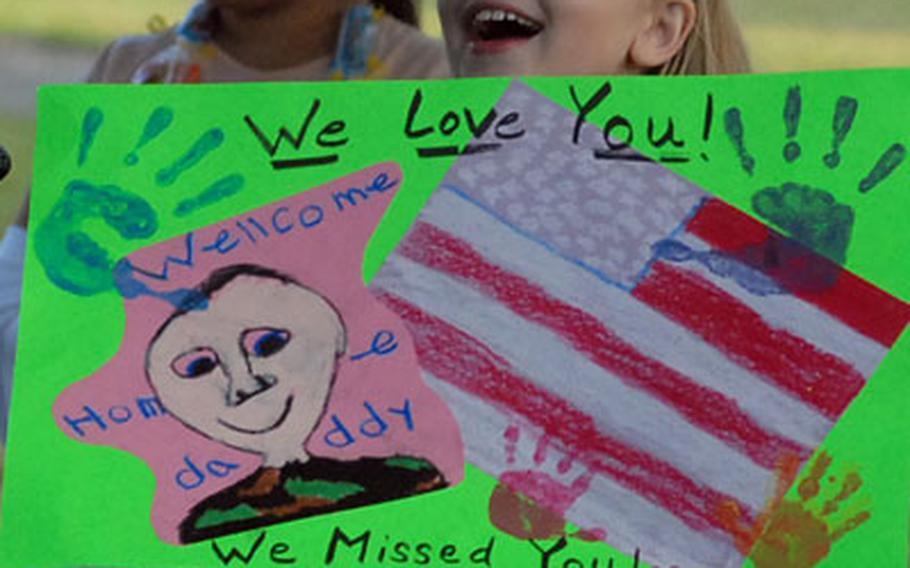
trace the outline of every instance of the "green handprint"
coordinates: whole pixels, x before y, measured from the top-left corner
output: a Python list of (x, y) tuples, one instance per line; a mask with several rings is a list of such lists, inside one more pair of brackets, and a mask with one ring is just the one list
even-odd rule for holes
[[(846, 262), (855, 220), (853, 208), (837, 200), (831, 192), (805, 183), (789, 181), (777, 186), (770, 186), (757, 191), (752, 198), (753, 209), (759, 216), (791, 237), (797, 244), (773, 236), (755, 250), (740, 251), (744, 261), (776, 274), (790, 291), (818, 291), (834, 285), (840, 273), (838, 266)], [(843, 162), (842, 147), (854, 125), (860, 106), (858, 99), (842, 95), (836, 103), (833, 119), (833, 137), (830, 151), (823, 155), (821, 162), (829, 169), (836, 170)], [(804, 156), (803, 148), (797, 140), (803, 104), (801, 87), (795, 86), (788, 90), (783, 113), (787, 139), (782, 152), (785, 163), (794, 164)], [(724, 116), (725, 130), (736, 151), (742, 168), (750, 177), (755, 175), (760, 161), (747, 148), (742, 111), (735, 107), (727, 110)], [(906, 147), (894, 142), (881, 156), (868, 175), (858, 183), (858, 191), (867, 193), (882, 183), (902, 165), (906, 157)], [(832, 262), (815, 257), (813, 253), (819, 253)]]
[(129, 240), (150, 238), (158, 229), (157, 214), (148, 202), (139, 196), (111, 185), (97, 186), (88, 182), (76, 180), (70, 183), (48, 216), (40, 224), (35, 233), (35, 249), (49, 279), (60, 288), (78, 295), (88, 296), (114, 289), (113, 270), (116, 262), (110, 258), (108, 251), (81, 228), (86, 221), (100, 218), (123, 238)]
[(844, 264), (855, 218), (852, 208), (837, 202), (830, 193), (804, 185), (788, 182), (779, 187), (772, 187), (761, 190), (753, 196), (752, 202), (754, 210), (763, 218), (784, 230), (793, 238), (840, 264)]
[[(36, 253), (50, 281), (63, 290), (82, 296), (90, 296), (116, 290), (129, 297), (146, 294), (179, 300), (180, 294), (175, 296), (156, 292), (132, 281), (128, 263), (112, 257), (109, 251), (87, 232), (93, 221), (100, 220), (125, 240), (147, 239), (155, 235), (159, 226), (158, 214), (152, 205), (140, 195), (111, 184), (101, 184), (79, 179), (68, 183), (49, 215), (38, 223), (34, 236)], [(192, 146), (168, 166), (160, 169), (153, 177), (159, 187), (173, 186), (181, 176), (222, 145), (225, 137), (222, 129), (212, 128), (200, 136)], [(240, 174), (231, 174), (219, 180), (197, 195), (185, 197), (178, 202), (172, 214), (183, 217), (237, 193), (243, 188), (245, 181)], [(173, 110), (163, 106), (155, 109), (149, 117), (137, 143), (125, 156), (123, 162), (125, 166), (132, 167), (140, 164), (139, 151), (167, 131), (174, 119)], [(84, 114), (77, 160), (79, 168), (85, 166), (106, 118), (101, 108), (93, 107)]]

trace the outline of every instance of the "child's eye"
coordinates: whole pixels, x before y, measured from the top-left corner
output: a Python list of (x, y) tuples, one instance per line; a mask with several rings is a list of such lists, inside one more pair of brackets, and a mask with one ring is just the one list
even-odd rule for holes
[(214, 370), (219, 364), (219, 360), (217, 354), (212, 350), (208, 348), (199, 348), (175, 358), (171, 365), (172, 370), (181, 377), (189, 379), (194, 379), (208, 374)]
[(247, 353), (256, 357), (265, 358), (273, 355), (279, 352), (286, 346), (290, 339), (290, 333), (285, 330), (266, 328), (247, 330), (243, 335), (243, 347)]

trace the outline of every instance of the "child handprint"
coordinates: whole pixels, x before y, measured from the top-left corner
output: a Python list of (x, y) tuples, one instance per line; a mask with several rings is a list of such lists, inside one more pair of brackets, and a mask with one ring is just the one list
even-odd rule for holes
[(112, 185), (98, 186), (78, 179), (69, 183), (49, 215), (40, 222), (35, 233), (36, 252), (50, 281), (63, 289), (78, 295), (89, 296), (112, 289), (114, 285), (114, 262), (107, 251), (82, 229), (83, 224), (98, 218), (126, 240), (149, 238), (158, 230), (157, 215), (151, 205), (142, 197)]
[[(797, 486), (798, 500), (786, 500), (785, 496), (797, 474), (800, 461), (795, 455), (785, 457), (778, 466), (774, 494), (762, 512), (756, 517), (749, 519), (734, 501), (722, 504), (718, 514), (731, 533), (737, 535), (735, 543), (737, 549), (752, 560), (754, 568), (811, 568), (827, 557), (836, 541), (856, 529), (872, 516), (867, 510), (858, 510), (861, 505), (854, 504), (856, 494), (862, 486), (862, 479), (857, 472), (847, 472), (841, 481), (829, 472), (833, 460), (824, 450), (810, 467), (809, 472)], [(841, 512), (843, 506), (849, 511)], [(821, 498), (823, 492), (828, 498)]]
[[(854, 226), (854, 214), (852, 208), (838, 201), (830, 191), (799, 182), (789, 181), (776, 185), (767, 186), (754, 194), (752, 200), (753, 209), (761, 218), (780, 229), (806, 248), (787, 247), (773, 238), (759, 251), (743, 251), (749, 262), (763, 264), (762, 268), (777, 270), (783, 281), (799, 291), (808, 290), (813, 291), (834, 285), (837, 277), (836, 266), (825, 267), (810, 260), (810, 251), (818, 252), (837, 264), (845, 264)], [(833, 139), (829, 151), (818, 153), (818, 162), (831, 171), (837, 170), (845, 160), (842, 150), (860, 110), (859, 100), (841, 95), (835, 105), (833, 121)], [(786, 164), (794, 164), (808, 156), (797, 139), (803, 104), (801, 87), (795, 86), (788, 91), (783, 114), (787, 138), (782, 154)], [(736, 107), (728, 109), (724, 117), (725, 130), (734, 147), (743, 170), (752, 178), (761, 168), (762, 162), (748, 151), (742, 111)], [(890, 177), (903, 163), (906, 157), (906, 149), (902, 144), (894, 143), (884, 151), (869, 173), (857, 184), (860, 193), (868, 193)]]
[[(156, 234), (159, 226), (159, 216), (152, 204), (138, 193), (111, 184), (75, 179), (69, 182), (47, 216), (38, 222), (34, 237), (36, 253), (50, 281), (60, 288), (76, 295), (90, 296), (121, 288), (129, 278), (120, 261), (90, 235), (99, 225), (99, 220), (106, 228), (114, 230), (123, 240), (145, 240)], [(190, 148), (170, 164), (158, 170), (152, 177), (159, 188), (166, 188), (175, 184), (181, 176), (222, 145), (225, 136), (220, 128), (212, 128), (202, 134)], [(173, 216), (182, 217), (238, 192), (244, 187), (244, 177), (233, 173), (217, 181), (205, 190), (193, 196), (182, 196), (174, 208)], [(139, 151), (163, 134), (173, 122), (173, 110), (162, 106), (152, 111), (137, 143), (122, 159), (123, 167), (134, 167), (140, 163)], [(100, 136), (104, 121), (104, 111), (92, 106), (83, 117), (76, 164), (81, 169), (89, 163), (92, 150)]]
[(854, 214), (851, 208), (836, 201), (830, 193), (804, 185), (793, 183), (785, 183), (781, 187), (763, 189), (753, 196), (753, 208), (763, 218), (786, 231), (795, 239), (840, 264), (845, 262), (854, 221)]
[[(772, 235), (758, 246), (740, 252), (741, 260), (752, 266), (775, 276), (777, 281), (789, 292), (819, 292), (834, 286), (841, 273), (840, 265), (845, 263), (854, 222), (854, 214), (852, 208), (837, 202), (829, 193), (804, 185), (788, 182), (777, 188), (766, 188), (753, 196), (753, 209), (763, 218), (788, 233), (793, 240)], [(825, 258), (818, 256), (815, 252), (823, 254)]]
[[(755, 568), (810, 568), (828, 556), (832, 547), (838, 540), (859, 527), (872, 516), (867, 510), (857, 511), (855, 506), (849, 506), (862, 485), (862, 479), (857, 472), (848, 472), (843, 478), (837, 494), (827, 499), (819, 498), (833, 459), (823, 451), (813, 464), (809, 474), (798, 486), (799, 501), (784, 501), (772, 511), (769, 520), (751, 553)], [(836, 488), (838, 479), (833, 475), (827, 478), (829, 486)], [(841, 508), (846, 506), (850, 512), (841, 512)]]
[[(560, 480), (542, 470), (548, 456), (550, 441), (545, 435), (538, 439), (533, 458), (534, 468), (508, 471), (500, 475), (500, 481), (490, 498), (489, 513), (491, 523), (500, 530), (522, 540), (544, 540), (556, 538), (574, 537), (583, 540), (602, 540), (605, 536), (602, 530), (580, 531), (569, 534), (565, 515), (572, 506), (588, 492), (593, 478), (591, 473), (586, 471), (568, 481)], [(514, 466), (516, 459), (517, 445), (521, 434), (518, 426), (512, 425), (505, 432), (507, 463)], [(556, 466), (559, 475), (569, 474), (574, 465), (571, 457), (565, 456)]]

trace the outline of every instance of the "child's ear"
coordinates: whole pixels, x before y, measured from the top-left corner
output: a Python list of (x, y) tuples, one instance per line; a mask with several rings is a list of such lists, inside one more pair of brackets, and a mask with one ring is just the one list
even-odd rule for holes
[(650, 23), (641, 30), (632, 43), (629, 53), (630, 65), (644, 70), (658, 68), (674, 57), (684, 46), (695, 25), (698, 15), (695, 0), (654, 0)]

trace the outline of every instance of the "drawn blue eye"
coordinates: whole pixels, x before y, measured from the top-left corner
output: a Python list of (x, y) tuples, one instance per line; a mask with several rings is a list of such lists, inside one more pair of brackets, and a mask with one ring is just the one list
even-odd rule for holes
[(172, 361), (171, 367), (174, 372), (183, 378), (194, 379), (208, 374), (218, 367), (219, 361), (217, 354), (212, 350), (208, 348), (200, 348), (179, 356)]
[(290, 333), (285, 330), (266, 328), (260, 328), (246, 331), (243, 335), (243, 345), (246, 352), (251, 355), (261, 358), (269, 357), (281, 351), (287, 344), (290, 340)]

